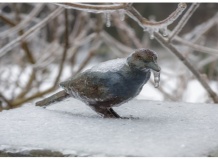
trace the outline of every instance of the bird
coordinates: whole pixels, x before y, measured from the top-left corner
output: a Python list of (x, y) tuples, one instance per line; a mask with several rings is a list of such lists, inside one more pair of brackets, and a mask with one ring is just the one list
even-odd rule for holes
[[(98, 114), (104, 118), (123, 118), (114, 111), (113, 107), (119, 106), (129, 101), (138, 95), (144, 86), (150, 78), (152, 70), (156, 72), (160, 73), (161, 69), (157, 62), (157, 53), (149, 49), (141, 48), (131, 53), (128, 57), (115, 59), (103, 62), (72, 77), (67, 80), (60, 83), (60, 86), (63, 90), (43, 100), (36, 102), (36, 106), (42, 106), (44, 107), (53, 103), (62, 101), (67, 98), (72, 97), (77, 99), (83, 102), (87, 105)], [(156, 81), (159, 80), (155, 77)]]

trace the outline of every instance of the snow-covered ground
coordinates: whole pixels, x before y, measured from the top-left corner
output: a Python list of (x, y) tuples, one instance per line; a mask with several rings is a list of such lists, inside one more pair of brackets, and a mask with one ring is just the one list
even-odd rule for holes
[(197, 104), (162, 102), (157, 102), (141, 100), (134, 100), (114, 109), (122, 116), (128, 117), (133, 116), (129, 119), (104, 119), (100, 117), (88, 107), (79, 101), (74, 99), (69, 99), (62, 102), (58, 103), (46, 108), (36, 107), (32, 104), (23, 105), (23, 107), (1, 112), (0, 119), (0, 151), (19, 152), (23, 152), (27, 153), (31, 150), (42, 149), (52, 150), (61, 152), (66, 155), (77, 156), (207, 156), (218, 151), (218, 109), (217, 105), (211, 104)]

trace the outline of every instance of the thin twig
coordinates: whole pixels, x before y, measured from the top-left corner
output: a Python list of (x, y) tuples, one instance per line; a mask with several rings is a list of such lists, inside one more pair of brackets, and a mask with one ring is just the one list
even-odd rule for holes
[(177, 56), (189, 69), (195, 76), (201, 84), (209, 94), (211, 98), (212, 98), (215, 103), (218, 103), (218, 98), (217, 94), (213, 91), (205, 80), (190, 62), (175, 48), (172, 44), (167, 42), (159, 33), (156, 33), (154, 34), (156, 39), (166, 48), (171, 52)]
[(218, 24), (218, 11), (215, 15), (205, 22), (202, 23), (198, 25), (188, 33), (183, 36), (184, 38), (185, 39), (194, 43), (207, 32), (216, 24)]
[(218, 56), (218, 50), (216, 49), (214, 49), (207, 47), (196, 44), (191, 43), (188, 41), (184, 40), (181, 38), (177, 36), (174, 40), (179, 42), (185, 45), (190, 47), (195, 50), (200, 52), (209, 54), (213, 55)]
[(67, 51), (69, 46), (69, 30), (68, 17), (68, 13), (66, 9), (65, 10), (64, 14), (65, 16), (65, 33), (64, 38), (65, 36), (65, 42), (63, 54), (60, 65), (59, 70), (59, 72), (54, 83), (54, 85), (57, 85), (58, 83), (63, 70), (65, 60), (67, 55)]
[(130, 38), (132, 43), (134, 43), (134, 44), (137, 48), (141, 48), (142, 46), (142, 45), (139, 40), (136, 36), (135, 33), (132, 28), (131, 28), (127, 25), (125, 21), (120, 21), (120, 19), (116, 16), (112, 16), (114, 17), (113, 19), (115, 23), (115, 26), (124, 31), (125, 31), (125, 32), (129, 38)]
[[(16, 32), (17, 32), (23, 28), (24, 29), (27, 25), (28, 23), (32, 21), (35, 16), (41, 11), (45, 4), (41, 3), (42, 4), (37, 4), (35, 8), (34, 6), (34, 8), (28, 15), (25, 19), (15, 26), (11, 23), (10, 25), (14, 26), (14, 27), (5, 31), (0, 33), (1, 38), (2, 37), (5, 36), (9, 36), (15, 33)], [(4, 15), (0, 15), (1, 17)]]
[(60, 14), (64, 9), (60, 7), (56, 9), (40, 22), (31, 28), (22, 35), (18, 37), (14, 40), (9, 43), (0, 49), (0, 59), (3, 56), (10, 50), (18, 44), (18, 43), (26, 38), (27, 38), (34, 33), (39, 30), (46, 25), (47, 22), (51, 20), (55, 17), (59, 15), (60, 15)]
[(0, 13), (0, 19), (7, 24), (9, 24), (11, 26), (15, 26), (16, 24), (16, 23), (12, 21)]
[(8, 105), (6, 106), (12, 108), (12, 104), (11, 103), (4, 95), (0, 93), (0, 99), (1, 99)]
[(92, 47), (94, 48), (90, 49), (89, 53), (79, 67), (75, 73), (76, 74), (80, 72), (88, 63), (93, 57), (96, 53), (97, 48), (98, 49), (102, 42), (100, 41), (96, 42), (96, 44)]
[(110, 35), (105, 31), (102, 31), (101, 34), (102, 38), (107, 42), (112, 44), (113, 46), (118, 48), (120, 50), (125, 54), (130, 53), (128, 52), (132, 52), (135, 51), (131, 48), (124, 45)]
[(196, 10), (199, 6), (199, 4), (197, 3), (193, 3), (195, 4), (192, 4), (185, 14), (183, 16), (176, 27), (174, 29), (168, 39), (168, 41), (172, 41), (170, 40), (174, 38), (174, 36), (175, 36), (179, 34), (179, 33), (185, 25)]
[(54, 91), (58, 83), (63, 70), (63, 66), (66, 58), (68, 47), (69, 34), (68, 31), (68, 17), (67, 10), (65, 10), (65, 42), (64, 49), (62, 55), (62, 57), (59, 68), (59, 71), (53, 85), (49, 88), (48, 89), (41, 92), (36, 93), (29, 97), (15, 100), (16, 101), (13, 101), (12, 105), (13, 107), (17, 107), (24, 103), (32, 100), (36, 98), (40, 97), (53, 91)]

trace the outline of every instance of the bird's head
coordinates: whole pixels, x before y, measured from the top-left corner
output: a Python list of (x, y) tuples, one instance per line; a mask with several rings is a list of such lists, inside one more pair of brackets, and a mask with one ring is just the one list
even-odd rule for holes
[(153, 51), (149, 49), (147, 49), (141, 48), (143, 49), (138, 49), (134, 52), (127, 58), (127, 62), (129, 65), (129, 66), (143, 71), (146, 70), (151, 69), (157, 72), (160, 72), (161, 68), (158, 66), (157, 61), (157, 54)]

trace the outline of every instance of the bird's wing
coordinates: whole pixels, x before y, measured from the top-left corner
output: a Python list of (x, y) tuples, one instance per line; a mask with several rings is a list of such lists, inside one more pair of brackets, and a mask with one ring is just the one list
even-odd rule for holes
[(77, 98), (81, 98), (89, 100), (97, 100), (104, 101), (109, 99), (107, 98), (111, 98), (110, 94), (110, 88), (108, 84), (110, 79), (109, 80), (110, 77), (105, 73), (93, 72), (85, 71), (77, 76), (61, 83), (60, 82), (61, 87), (65, 89), (67, 93), (68, 93)]

